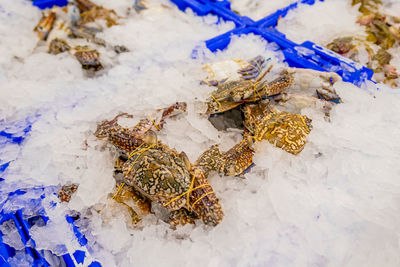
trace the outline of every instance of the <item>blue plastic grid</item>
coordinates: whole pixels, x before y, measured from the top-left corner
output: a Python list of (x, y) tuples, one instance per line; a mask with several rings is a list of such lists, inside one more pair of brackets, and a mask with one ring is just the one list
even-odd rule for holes
[[(28, 258), (33, 266), (51, 266), (51, 262), (56, 262), (63, 266), (73, 267), (80, 263), (84, 263), (87, 251), (87, 240), (74, 223), (75, 219), (71, 216), (66, 215), (66, 220), (71, 226), (71, 230), (74, 234), (82, 250), (78, 250), (59, 256), (54, 255), (51, 251), (40, 250), (36, 249), (36, 243), (30, 234), (31, 227), (35, 225), (40, 227), (46, 225), (50, 218), (46, 215), (43, 203), (43, 200), (52, 194), (56, 194), (59, 188), (55, 186), (51, 187), (21, 188), (24, 186), (19, 184), (12, 187), (19, 189), (7, 193), (7, 187), (10, 188), (5, 179), (0, 177), (0, 185), (2, 190), (0, 192), (0, 226), (13, 229), (18, 231), (20, 240), (25, 247), (24, 253)], [(22, 146), (24, 141), (28, 136), (33, 124), (40, 116), (36, 115), (27, 118), (24, 120), (9, 127), (3, 126), (0, 132), (0, 148), (5, 148), (8, 146)], [(11, 266), (8, 261), (22, 251), (18, 250), (3, 242), (3, 237), (6, 233), (0, 232), (0, 266)], [(0, 176), (4, 175), (11, 161), (4, 162), (0, 155)], [(102, 266), (96, 261), (92, 261), (89, 266)], [(58, 205), (54, 202), (50, 202), (51, 207)], [(13, 203), (21, 203), (17, 207), (13, 207)], [(5, 123), (0, 121), (0, 125)]]
[[(172, 0), (182, 11), (190, 7), (197, 15), (202, 16), (212, 14), (225, 21), (233, 21), (236, 25), (235, 29), (205, 42), (207, 47), (212, 51), (223, 50), (228, 46), (233, 35), (252, 34), (261, 36), (269, 42), (275, 42), (282, 51), (289, 65), (295, 67), (309, 68), (322, 71), (335, 71), (346, 80), (358, 85), (367, 79), (371, 79), (373, 72), (357, 63), (356, 63), (333, 52), (308, 41), (300, 45), (286, 39), (285, 35), (274, 29), (280, 18), (286, 16), (289, 10), (296, 8), (300, 3), (312, 5), (317, 1), (325, 0), (302, 0), (288, 6), (258, 21), (254, 21), (247, 17), (238, 15), (231, 10), (229, 1), (225, 0), (220, 1), (214, 0)], [(74, 217), (66, 216), (67, 222), (71, 224), (71, 229), (74, 233), (82, 249), (64, 255), (60, 257), (55, 255), (50, 251), (40, 251), (36, 249), (36, 244), (30, 235), (29, 230), (33, 225), (41, 224), (45, 225), (51, 218), (47, 217), (43, 209), (39, 209), (36, 215), (24, 219), (25, 209), (20, 209), (10, 212), (4, 212), (3, 208), (7, 203), (24, 196), (27, 192), (35, 190), (41, 193), (37, 199), (33, 199), (29, 201), (40, 207), (47, 194), (52, 194), (56, 193), (56, 187), (21, 189), (7, 193), (0, 191), (0, 224), (11, 222), (17, 230), (21, 240), (25, 247), (25, 254), (31, 256), (33, 266), (50, 266), (48, 259), (53, 257), (67, 266), (76, 266), (74, 263), (87, 265), (85, 261), (87, 257), (87, 240), (74, 223)], [(33, 116), (20, 123), (15, 124), (11, 127), (4, 127), (4, 121), (0, 121), (0, 149), (9, 145), (17, 145), (21, 146), (28, 135), (32, 125), (38, 116)], [(8, 260), (14, 257), (18, 251), (3, 242), (3, 234), (0, 230), (0, 266), (10, 266)], [(34, 0), (32, 4), (42, 9), (49, 8), (55, 5), (60, 6), (67, 6), (68, 0)], [(0, 176), (4, 174), (11, 161), (4, 162), (0, 157)], [(101, 266), (99, 262), (93, 261), (89, 266), (95, 267)], [(0, 177), (0, 186), (6, 182)]]
[(33, 5), (39, 7), (40, 9), (51, 8), (54, 6), (65, 6), (68, 4), (68, 0), (33, 0)]
[[(292, 67), (306, 68), (323, 71), (335, 72), (341, 76), (345, 82), (350, 82), (358, 86), (367, 80), (371, 80), (373, 75), (373, 71), (334, 52), (308, 41), (301, 44), (297, 44), (287, 39), (285, 35), (274, 28), (277, 24), (280, 18), (286, 16), (288, 12), (302, 4), (312, 5), (319, 1), (322, 2), (325, 0), (300, 0), (284, 8), (278, 10), (274, 13), (262, 19), (255, 22), (247, 17), (238, 15), (230, 9), (230, 5), (227, 1), (207, 0), (170, 0), (174, 3), (182, 10), (191, 9), (199, 16), (204, 16), (210, 14), (216, 15), (221, 19), (228, 21), (233, 21), (236, 25), (235, 29), (209, 40), (205, 41), (206, 47), (212, 52), (225, 49), (230, 43), (232, 36), (252, 34), (260, 36), (267, 41), (276, 43), (284, 55), (287, 63)], [(198, 52), (196, 48), (193, 52), (194, 58)]]

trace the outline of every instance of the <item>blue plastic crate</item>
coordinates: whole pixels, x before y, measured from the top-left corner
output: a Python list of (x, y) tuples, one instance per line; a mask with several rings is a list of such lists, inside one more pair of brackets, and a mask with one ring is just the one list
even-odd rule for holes
[[(182, 11), (191, 8), (197, 15), (204, 16), (210, 14), (218, 16), (221, 20), (232, 21), (237, 25), (235, 29), (206, 41), (205, 42), (206, 46), (210, 51), (214, 52), (225, 49), (230, 43), (232, 36), (239, 35), (253, 34), (263, 37), (266, 41), (276, 43), (282, 51), (285, 57), (286, 62), (292, 67), (307, 68), (322, 71), (335, 72), (341, 76), (345, 82), (350, 82), (358, 86), (367, 80), (371, 80), (373, 75), (373, 71), (334, 52), (307, 41), (302, 44), (297, 44), (287, 39), (285, 35), (274, 28), (277, 24), (280, 18), (286, 16), (289, 11), (296, 8), (301, 4), (312, 5), (319, 1), (322, 2), (325, 0), (300, 0), (284, 8), (278, 10), (274, 13), (266, 17), (255, 22), (245, 16), (238, 15), (231, 10), (229, 5), (222, 1), (211, 0), (207, 1), (203, 0), (172, 0)], [(195, 49), (192, 54), (195, 58), (199, 51)]]
[[(20, 189), (14, 192), (9, 193), (9, 201), (17, 201), (14, 199), (20, 197), (27, 193), (32, 193), (32, 191), (38, 191), (34, 193), (39, 193), (39, 197), (37, 199), (33, 198), (28, 201), (40, 209), (32, 215), (30, 210), (29, 212), (30, 216), (25, 216), (27, 212), (24, 208), (9, 212), (4, 212), (4, 209), (0, 213), (0, 225), (7, 224), (18, 231), (20, 240), (25, 247), (25, 254), (33, 266), (53, 266), (54, 264), (67, 266), (72, 267), (82, 263), (89, 264), (85, 262), (87, 250), (86, 248), (87, 242), (86, 238), (80, 233), (79, 228), (74, 225), (74, 219), (70, 216), (66, 216), (67, 222), (71, 224), (71, 227), (79, 244), (82, 248), (82, 250), (76, 250), (61, 256), (58, 256), (47, 250), (38, 250), (36, 247), (36, 243), (30, 234), (30, 230), (34, 225), (39, 226), (45, 226), (50, 219), (46, 215), (41, 202), (46, 196), (46, 194), (54, 194), (56, 188), (47, 187), (45, 188), (31, 188), (24, 190)], [(15, 256), (18, 251), (12, 247), (4, 243), (2, 238), (4, 234), (0, 230), (0, 262), (1, 266), (9, 266), (8, 260)], [(96, 261), (91, 261), (89, 265), (96, 266), (102, 266)], [(6, 203), (1, 203), (2, 209)], [(51, 205), (56, 205), (56, 202)], [(60, 246), (64, 246), (62, 243)]]
[(200, 16), (204, 16), (210, 14), (212, 14), (216, 16), (220, 19), (227, 21), (233, 21), (237, 27), (245, 27), (254, 24), (254, 21), (247, 17), (241, 16), (232, 11), (230, 7), (230, 2), (226, 0), (219, 1), (207, 0), (170, 0), (175, 4), (182, 10), (186, 10), (187, 8), (191, 9), (195, 13)]
[(38, 7), (41, 9), (51, 8), (54, 6), (65, 6), (68, 4), (68, 0), (33, 0), (33, 5)]

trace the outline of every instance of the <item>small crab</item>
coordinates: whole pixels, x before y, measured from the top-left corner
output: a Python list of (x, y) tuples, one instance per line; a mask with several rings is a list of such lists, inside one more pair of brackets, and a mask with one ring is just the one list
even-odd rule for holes
[(126, 47), (122, 45), (115, 45), (114, 48), (114, 52), (118, 54), (129, 52), (129, 49)]
[(296, 155), (302, 151), (306, 143), (306, 138), (311, 129), (311, 119), (302, 115), (279, 110), (273, 107), (268, 103), (263, 102), (258, 104), (251, 104), (245, 105), (243, 109), (245, 117), (244, 123), (246, 128), (251, 134), (255, 140), (260, 141), (265, 138), (267, 140), (272, 144), (292, 154)]
[(117, 21), (119, 17), (118, 16), (114, 10), (110, 10), (102, 7), (103, 6), (98, 6), (92, 2), (88, 0), (75, 0), (79, 9), (82, 12), (80, 13), (81, 19), (79, 23), (84, 24), (95, 21), (97, 19), (102, 19), (106, 20), (107, 24), (107, 27), (110, 27), (119, 24), (115, 21)]
[[(242, 104), (242, 103), (256, 101), (261, 99), (261, 90), (266, 96), (278, 94), (280, 92), (275, 92), (275, 86), (267, 87), (266, 81), (262, 81), (263, 77), (271, 70), (272, 66), (261, 74), (262, 67), (264, 66), (265, 60), (263, 57), (257, 57), (251, 61), (247, 66), (239, 71), (242, 76), (239, 79), (231, 80), (226, 79), (219, 82), (215, 81), (206, 81), (205, 83), (218, 88), (215, 91), (211, 93), (211, 97), (207, 103), (207, 114), (221, 113), (234, 108)], [(214, 71), (209, 67), (213, 75), (215, 75)], [(287, 82), (291, 83), (289, 76)]]
[(59, 192), (58, 195), (61, 202), (69, 202), (71, 198), (72, 194), (76, 192), (78, 188), (78, 185), (76, 184), (70, 184), (62, 186), (62, 187)]
[(341, 55), (347, 54), (355, 50), (357, 46), (354, 42), (354, 38), (352, 37), (341, 37), (335, 39), (330, 43), (327, 46), (327, 48)]
[(49, 34), (53, 27), (54, 22), (56, 18), (56, 14), (53, 12), (52, 12), (48, 15), (43, 15), (38, 24), (34, 29), (35, 33), (36, 31), (40, 40), (47, 40), (47, 38)]
[(65, 52), (70, 50), (71, 47), (69, 46), (67, 42), (61, 39), (57, 38), (56, 38), (52, 40), (49, 45), (49, 51), (47, 51), (51, 54), (57, 55), (57, 54)]
[(95, 50), (90, 49), (86, 46), (78, 46), (74, 48), (76, 52), (75, 51), (74, 55), (78, 60), (81, 64), (83, 69), (97, 71), (98, 71), (104, 68), (103, 67), (99, 59), (100, 57), (100, 53)]

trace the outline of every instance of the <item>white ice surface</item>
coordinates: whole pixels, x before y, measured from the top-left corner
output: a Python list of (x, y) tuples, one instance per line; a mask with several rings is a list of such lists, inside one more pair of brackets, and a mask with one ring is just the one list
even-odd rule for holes
[(258, 20), (263, 18), (273, 13), (277, 10), (285, 7), (293, 3), (297, 2), (297, 0), (270, 0), (266, 1), (254, 0), (231, 0), (231, 8), (236, 11), (237, 11), (243, 16), (247, 16), (254, 20)]
[[(66, 233), (68, 228), (61, 214), (70, 208), (87, 215), (87, 226), (83, 227), (93, 251), (92, 255), (105, 266), (379, 266), (399, 266), (400, 200), (400, 109), (400, 95), (394, 90), (381, 85), (378, 91), (373, 83), (363, 89), (344, 83), (334, 85), (344, 103), (337, 105), (331, 112), (331, 122), (324, 120), (319, 112), (306, 108), (303, 113), (313, 119), (313, 127), (304, 151), (295, 157), (265, 142), (258, 143), (256, 147), (255, 166), (245, 178), (211, 176), (210, 180), (226, 214), (222, 223), (214, 228), (206, 227), (200, 222), (173, 230), (165, 223), (152, 215), (146, 216), (136, 229), (132, 229), (126, 211), (108, 199), (115, 183), (112, 176), (115, 153), (92, 135), (98, 121), (112, 118), (120, 112), (128, 112), (140, 117), (178, 101), (188, 101), (188, 114), (177, 120), (169, 120), (159, 136), (167, 145), (186, 152), (192, 162), (209, 146), (216, 143), (227, 149), (241, 138), (238, 132), (218, 132), (196, 109), (212, 89), (198, 83), (205, 75), (201, 66), (211, 62), (233, 58), (250, 58), (260, 54), (271, 58), (278, 69), (282, 55), (273, 53), (268, 45), (255, 36), (235, 38), (227, 50), (195, 60), (190, 58), (191, 50), (200, 42), (233, 28), (232, 23), (214, 25), (214, 17), (198, 18), (190, 12), (182, 13), (167, 1), (160, 1), (171, 8), (161, 8), (138, 15), (131, 12), (122, 23), (105, 31), (101, 37), (113, 44), (123, 44), (132, 51), (118, 56), (110, 54), (103, 57), (113, 59), (104, 73), (99, 77), (87, 78), (74, 58), (67, 53), (55, 56), (35, 51), (37, 38), (31, 31), (41, 15), (28, 1), (12, 1), (13, 5), (4, 0), (0, 4), (0, 9), (14, 12), (9, 22), (13, 27), (1, 26), (2, 36), (0, 49), (2, 57), (0, 72), (4, 76), (0, 81), (0, 119), (5, 119), (5, 123), (17, 121), (33, 114), (41, 114), (27, 139), (20, 148), (17, 160), (12, 162), (4, 177), (10, 183), (23, 181), (35, 185), (56, 185), (74, 182), (80, 186), (69, 204), (59, 204), (55, 210), (48, 209), (49, 215), (57, 219), (54, 224), (33, 230), (40, 248), (57, 250), (56, 243), (70, 244), (73, 249), (77, 246)], [(321, 24), (320, 31), (299, 27), (295, 36), (296, 22), (292, 22), (293, 34), (290, 38), (316, 39), (324, 37)], [(131, 0), (100, 1), (123, 13)], [(353, 10), (334, 8), (328, 14), (343, 13), (343, 17), (353, 17)], [(337, 28), (337, 34), (356, 31), (355, 26), (351, 24)], [(5, 157), (15, 158), (16, 148), (8, 148)], [(6, 21), (8, 14), (1, 12), (0, 21)], [(314, 22), (321, 19), (320, 12), (315, 12)], [(302, 21), (309, 24), (312, 19), (305, 16)], [(52, 231), (52, 235), (46, 235), (45, 230)]]
[(316, 1), (316, 3), (312, 6), (304, 4), (295, 9), (291, 10), (284, 18), (279, 21), (277, 29), (286, 34), (286, 37), (294, 42), (301, 43), (308, 40), (321, 45), (326, 45), (334, 39), (338, 37), (349, 36), (364, 36), (364, 28), (355, 23), (359, 15), (357, 7), (351, 7), (351, 1), (343, 0), (325, 0), (324, 2)]

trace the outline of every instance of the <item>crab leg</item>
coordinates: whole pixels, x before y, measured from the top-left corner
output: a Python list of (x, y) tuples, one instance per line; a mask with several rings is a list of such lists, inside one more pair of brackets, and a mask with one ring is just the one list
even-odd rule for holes
[(195, 215), (184, 208), (177, 210), (171, 212), (169, 217), (170, 221), (170, 224), (172, 228), (176, 228), (179, 225), (194, 224), (194, 222), (197, 218)]
[(241, 174), (253, 164), (252, 158), (255, 151), (251, 148), (252, 142), (247, 138), (245, 138), (229, 150), (227, 152), (223, 153), (220, 151), (218, 145), (214, 145), (208, 150), (203, 153), (196, 162), (196, 165), (202, 168), (207, 174), (211, 171), (216, 171), (225, 175), (230, 176), (236, 176)]
[[(260, 56), (257, 56), (248, 62), (249, 65), (246, 67), (239, 70), (238, 72), (241, 76), (242, 78), (246, 80), (258, 78), (256, 77), (259, 76), (263, 67), (264, 67), (266, 61), (264, 57)], [(258, 79), (256, 80), (260, 80), (262, 79)]]
[(192, 192), (190, 192), (189, 203), (188, 202), (189, 211), (194, 213), (198, 217), (206, 224), (209, 225), (214, 226), (218, 224), (223, 220), (224, 214), (218, 199), (209, 183), (206, 178), (206, 174), (201, 168), (195, 167), (193, 169)]
[(268, 97), (273, 96), (279, 94), (283, 92), (294, 83), (294, 79), (293, 74), (289, 73), (283, 75), (268, 83), (264, 82), (261, 82), (257, 87), (257, 91), (261, 96)]
[(75, 0), (76, 3), (78, 7), (81, 12), (85, 12), (90, 10), (98, 6), (92, 2), (88, 0)]
[(146, 198), (142, 195), (136, 190), (132, 187), (124, 184), (125, 183), (121, 183), (118, 187), (117, 191), (112, 198), (113, 199), (117, 202), (126, 206), (127, 207), (132, 219), (132, 224), (137, 224), (141, 219), (140, 217), (134, 209), (129, 205), (125, 202), (129, 202), (131, 200), (139, 207), (142, 212), (147, 213), (145, 214), (150, 213), (151, 208), (151, 204), (150, 200)]

